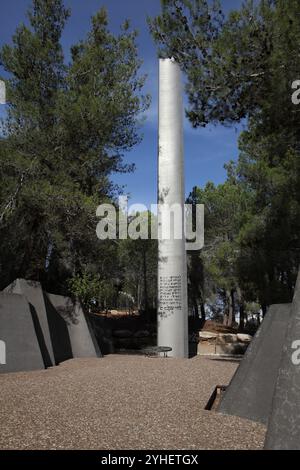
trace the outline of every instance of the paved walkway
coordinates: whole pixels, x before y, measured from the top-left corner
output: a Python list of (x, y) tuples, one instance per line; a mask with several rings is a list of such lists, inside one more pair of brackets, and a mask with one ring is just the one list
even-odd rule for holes
[(225, 416), (203, 410), (215, 386), (228, 384), (237, 366), (235, 363), (198, 357), (188, 360), (149, 358), (137, 356), (121, 356), (113, 355), (100, 359), (78, 359), (69, 361), (55, 368), (41, 371), (0, 375), (0, 449), (7, 449), (203, 449), (261, 449), (266, 429), (261, 425), (234, 417)]

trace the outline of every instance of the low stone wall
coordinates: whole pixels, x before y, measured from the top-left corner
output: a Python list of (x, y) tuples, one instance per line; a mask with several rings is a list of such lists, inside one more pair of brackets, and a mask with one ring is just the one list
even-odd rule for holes
[(120, 321), (118, 320), (108, 319), (93, 315), (92, 318), (93, 328), (99, 345), (103, 354), (112, 354), (118, 352), (118, 350), (139, 350), (149, 346), (156, 346), (156, 332), (155, 332), (147, 328), (138, 321), (133, 319), (128, 318)]
[(218, 332), (201, 331), (199, 334), (198, 355), (243, 355), (246, 351), (252, 339), (252, 336), (244, 334), (216, 333)]

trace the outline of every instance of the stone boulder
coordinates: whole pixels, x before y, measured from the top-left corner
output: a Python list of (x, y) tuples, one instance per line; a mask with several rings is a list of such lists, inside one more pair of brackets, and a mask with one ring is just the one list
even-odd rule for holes
[(251, 335), (245, 334), (237, 334), (237, 338), (239, 342), (243, 343), (247, 343), (248, 344), (252, 341), (253, 337)]
[(228, 344), (237, 343), (238, 341), (237, 335), (236, 334), (224, 333), (220, 333), (218, 336), (218, 343), (221, 344)]
[(201, 340), (215, 340), (219, 335), (220, 334), (212, 332), (206, 331), (200, 331), (199, 336)]
[(238, 355), (243, 355), (245, 352), (252, 339), (250, 335), (235, 334), (229, 333), (224, 333), (208, 331), (200, 331), (199, 336), (200, 342), (198, 346), (198, 354), (203, 355), (227, 355), (231, 356)]
[(247, 349), (248, 344), (244, 343), (235, 342), (233, 343), (226, 343), (217, 345), (216, 352), (217, 354), (232, 355), (244, 355)]

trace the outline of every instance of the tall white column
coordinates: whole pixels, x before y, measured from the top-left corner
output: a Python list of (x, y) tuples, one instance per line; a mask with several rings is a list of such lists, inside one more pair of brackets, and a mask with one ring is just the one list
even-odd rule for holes
[[(173, 348), (170, 356), (181, 358), (188, 357), (188, 317), (187, 294), (187, 266), (185, 246), (184, 228), (184, 201), (185, 203), (183, 148), (183, 90), (180, 67), (173, 59), (160, 59), (159, 64), (159, 127), (158, 196), (159, 201), (158, 217), (159, 231), (163, 239), (159, 238), (158, 285), (158, 346), (169, 346)], [(182, 212), (180, 216), (178, 211), (175, 217), (171, 217), (171, 224), (169, 224), (168, 217), (163, 209), (164, 205)], [(170, 225), (170, 237), (165, 237), (165, 233)]]

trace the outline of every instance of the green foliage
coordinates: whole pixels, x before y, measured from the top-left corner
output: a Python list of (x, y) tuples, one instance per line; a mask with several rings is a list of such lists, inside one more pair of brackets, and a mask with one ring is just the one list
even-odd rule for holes
[(300, 62), (297, 45), (300, 31), (299, 5), (297, 0), (261, 0), (257, 2), (249, 0), (244, 3), (240, 10), (231, 12), (225, 19), (218, 1), (196, 0), (167, 0), (162, 3), (162, 12), (160, 16), (149, 20), (150, 30), (155, 40), (160, 46), (160, 55), (174, 57), (180, 64), (187, 77), (187, 90), (189, 101), (188, 117), (194, 127), (202, 126), (214, 122), (237, 122), (246, 117), (256, 116), (261, 110), (274, 106), (292, 111), (290, 96), (291, 82), (297, 78)]
[(88, 272), (92, 274), (98, 273), (103, 281), (113, 275), (118, 268), (117, 249), (110, 243), (98, 241), (95, 233), (97, 222), (95, 212), (99, 204), (113, 201), (119, 189), (111, 184), (111, 173), (132, 171), (133, 168), (123, 163), (123, 152), (129, 150), (140, 141), (140, 116), (149, 104), (149, 97), (141, 95), (145, 78), (138, 73), (141, 63), (137, 55), (136, 32), (130, 30), (128, 22), (123, 25), (118, 35), (114, 35), (109, 31), (107, 14), (104, 8), (92, 18), (91, 30), (85, 39), (72, 47), (70, 64), (65, 65), (61, 43), (61, 36), (70, 12), (64, 8), (62, 0), (35, 0), (28, 14), (30, 26), (20, 25), (13, 36), (12, 45), (4, 45), (0, 52), (1, 64), (10, 76), (6, 82), (8, 93), (8, 116), (4, 122), (0, 142), (0, 172), (1, 184), (0, 207), (0, 283), (3, 287), (18, 276), (42, 281), (47, 288), (66, 291), (66, 279)]
[[(146, 313), (150, 310), (156, 308), (157, 290), (157, 274), (158, 252), (158, 245), (157, 240), (152, 240), (150, 237), (146, 240), (140, 239), (134, 240), (130, 239), (124, 240), (120, 240), (118, 250), (120, 264), (123, 268), (123, 290), (131, 295), (135, 300), (137, 306)], [(148, 212), (144, 214), (137, 214), (135, 215), (147, 217), (148, 223), (148, 231), (150, 235), (150, 225), (152, 218), (155, 218), (154, 214)]]
[[(202, 300), (207, 299), (212, 293), (218, 290), (229, 291), (236, 290), (239, 284), (237, 269), (237, 262), (240, 252), (240, 248), (238, 242), (238, 237), (239, 229), (245, 216), (244, 210), (247, 205), (248, 195), (242, 191), (242, 187), (234, 182), (228, 181), (216, 187), (212, 182), (207, 183), (204, 189), (198, 188), (194, 188), (188, 199), (187, 203), (194, 204), (204, 204), (205, 208), (205, 245), (201, 252), (198, 264), (202, 266)], [(199, 256), (195, 253), (192, 257)]]
[(68, 286), (70, 291), (75, 297), (80, 299), (86, 307), (90, 307), (94, 305), (100, 305), (100, 308), (105, 308), (112, 305), (116, 296), (116, 289), (111, 280), (105, 280), (101, 279), (100, 275), (94, 275), (85, 271), (82, 275), (77, 275), (72, 278), (68, 280)]
[(162, 4), (162, 13), (157, 17), (149, 20), (150, 29), (162, 56), (173, 56), (178, 61), (186, 76), (186, 89), (189, 97), (188, 118), (194, 127), (215, 123), (231, 124), (244, 120), (249, 128), (242, 133), (239, 141), (240, 155), (237, 163), (230, 162), (226, 167), (228, 174), (226, 183), (217, 187), (209, 184), (202, 190), (196, 190), (196, 198), (206, 205), (206, 246), (201, 254), (206, 279), (219, 289), (239, 291), (240, 300), (259, 301), (263, 307), (273, 302), (290, 301), (300, 260), (300, 204), (299, 181), (300, 175), (299, 158), (300, 140), (299, 111), (291, 99), (293, 81), (299, 78), (300, 62), (298, 47), (300, 32), (299, 1), (293, 0), (274, 0), (246, 1), (240, 9), (232, 12), (226, 17), (222, 13), (219, 3), (202, 0), (164, 0)]

